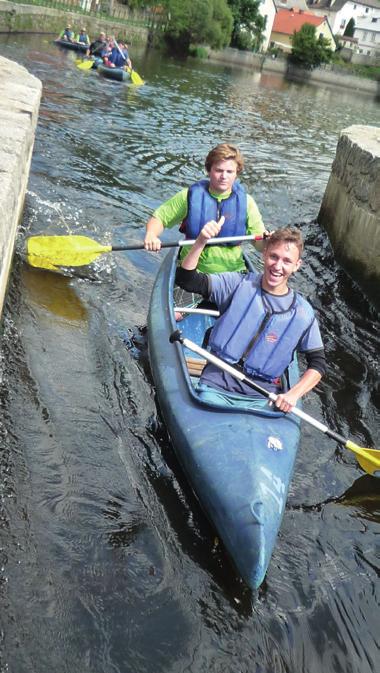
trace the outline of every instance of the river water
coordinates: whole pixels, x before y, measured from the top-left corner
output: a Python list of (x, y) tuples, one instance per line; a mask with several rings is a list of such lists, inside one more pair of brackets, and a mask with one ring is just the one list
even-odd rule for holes
[[(143, 88), (113, 83), (76, 68), (73, 54), (60, 51), (44, 36), (0, 36), (0, 53), (23, 64), (43, 82), (43, 96), (27, 197), (4, 317), (1, 352), (0, 555), (0, 671), (14, 673), (128, 673), (189, 672), (236, 673), (373, 673), (379, 670), (379, 577), (380, 483), (360, 470), (352, 453), (305, 425), (283, 524), (264, 585), (254, 596), (239, 579), (192, 495), (174, 457), (156, 405), (147, 356), (145, 328), (150, 292), (162, 256), (139, 251), (104, 255), (93, 265), (68, 276), (28, 268), (23, 257), (25, 237), (37, 234), (83, 233), (103, 242), (125, 243), (142, 241), (145, 221), (161, 200), (201, 176), (204, 156), (213, 145), (224, 140), (239, 144), (247, 160), (244, 183), (256, 199), (268, 227), (299, 224), (306, 239), (307, 255), (294, 285), (311, 298), (319, 316), (329, 363), (328, 376), (304, 403), (307, 411), (362, 446), (379, 446), (378, 317), (363, 294), (336, 264), (326, 235), (315, 222), (341, 129), (355, 123), (379, 125), (379, 105), (357, 92), (325, 89), (285, 82), (281, 77), (191, 61), (182, 64), (154, 53), (132, 52), (137, 70), (147, 81)], [(166, 232), (165, 239), (175, 239), (178, 232)]]

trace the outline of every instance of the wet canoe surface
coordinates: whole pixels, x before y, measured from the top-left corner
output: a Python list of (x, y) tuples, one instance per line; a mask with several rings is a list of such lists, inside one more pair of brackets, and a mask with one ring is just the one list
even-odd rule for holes
[[(179, 327), (183, 335), (201, 345), (205, 329), (212, 324), (213, 318), (199, 314), (189, 314), (177, 324), (173, 314), (173, 285), (176, 261), (176, 251), (168, 254), (159, 271), (152, 293), (148, 323), (149, 350), (151, 366), (160, 408), (176, 454), (197, 497), (228, 551), (239, 573), (252, 589), (258, 588), (264, 579), (281, 523), (300, 438), (299, 419), (273, 411), (260, 400), (256, 412), (216, 407), (200, 402), (187, 369), (185, 356), (195, 356), (189, 351), (184, 353), (182, 345), (169, 343), (169, 335)], [(292, 363), (290, 377), (293, 382), (298, 379), (298, 365)]]

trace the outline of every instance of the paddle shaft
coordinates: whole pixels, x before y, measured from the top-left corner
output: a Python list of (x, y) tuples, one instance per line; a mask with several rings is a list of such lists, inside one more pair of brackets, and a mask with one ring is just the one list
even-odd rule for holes
[[(262, 395), (273, 402), (276, 402), (278, 396), (274, 393), (271, 393), (238, 370), (190, 340), (182, 336), (178, 329), (169, 337), (172, 343), (177, 341), (190, 350), (197, 353), (209, 362), (214, 364), (228, 373), (235, 378), (247, 384)], [(309, 415), (297, 407), (293, 407), (289, 413), (292, 413), (321, 431), (339, 443), (345, 445), (347, 441), (344, 437), (331, 430), (325, 425)]]
[[(243, 241), (249, 241), (262, 240), (264, 236), (260, 235), (258, 236), (252, 235), (245, 235), (247, 236), (235, 237), (222, 237), (209, 239), (205, 245), (220, 245), (224, 243), (233, 242), (239, 243)], [(192, 246), (195, 242), (195, 240), (184, 239), (179, 241), (162, 243), (161, 248), (181, 247), (188, 246)], [(121, 245), (112, 246), (112, 251), (135, 250), (144, 249), (144, 244), (139, 244)]]

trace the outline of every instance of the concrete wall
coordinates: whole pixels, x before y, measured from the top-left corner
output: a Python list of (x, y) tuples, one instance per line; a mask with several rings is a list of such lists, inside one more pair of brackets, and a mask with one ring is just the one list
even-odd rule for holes
[(0, 0), (0, 32), (6, 32), (45, 33), (58, 35), (69, 21), (72, 25), (74, 30), (79, 29), (84, 23), (91, 38), (95, 37), (102, 29), (113, 36), (127, 38), (130, 45), (146, 45), (148, 40), (148, 28), (113, 21), (101, 19), (91, 16), (58, 10), (40, 6), (18, 4)]
[(0, 56), (0, 117), (1, 121), (0, 130), (0, 316), (2, 311), (18, 225), (22, 214), (31, 160), (42, 89), (42, 84), (23, 67)]
[(365, 92), (376, 97), (380, 97), (380, 83), (367, 78), (357, 77), (347, 74), (339, 73), (330, 66), (325, 68), (318, 68), (312, 71), (308, 71), (289, 64), (285, 58), (274, 58), (260, 54), (255, 54), (251, 52), (244, 52), (230, 47), (218, 52), (210, 50), (209, 55), (209, 61), (244, 67), (254, 70), (269, 71), (275, 72), (282, 75), (292, 81), (306, 82), (317, 85), (322, 84), (326, 86), (347, 88)]
[(368, 295), (375, 304), (380, 307), (380, 127), (372, 127), (355, 125), (343, 130), (339, 139), (330, 177), (324, 196), (318, 218), (328, 234), (338, 260)]

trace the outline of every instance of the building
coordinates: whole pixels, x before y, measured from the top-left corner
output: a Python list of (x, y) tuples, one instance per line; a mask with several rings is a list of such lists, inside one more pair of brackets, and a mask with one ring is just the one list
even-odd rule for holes
[(298, 9), (279, 9), (275, 16), (270, 41), (271, 46), (278, 47), (283, 51), (287, 53), (291, 53), (292, 45), (291, 39), (294, 33), (299, 31), (305, 23), (315, 25), (316, 37), (322, 36), (328, 40), (332, 51), (336, 51), (336, 43), (328, 19), (324, 16), (320, 16)]
[(327, 16), (334, 35), (343, 35), (348, 23), (352, 17), (356, 26), (358, 18), (380, 18), (380, 0), (311, 0), (309, 3), (309, 9), (313, 14), (321, 16)]
[(261, 46), (261, 51), (266, 52), (268, 48), (274, 20), (276, 13), (276, 6), (274, 0), (261, 0), (260, 4), (259, 9), (261, 16), (266, 19), (265, 28), (263, 35), (264, 40)]
[[(359, 17), (355, 23), (354, 37), (358, 43), (358, 54), (367, 57), (366, 59), (360, 59), (363, 63), (364, 61), (373, 62), (380, 62), (380, 10), (378, 16), (371, 16)], [(356, 63), (359, 59), (354, 59)]]

